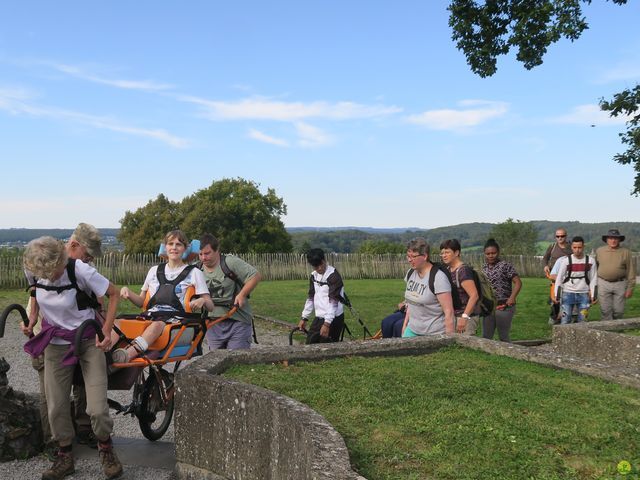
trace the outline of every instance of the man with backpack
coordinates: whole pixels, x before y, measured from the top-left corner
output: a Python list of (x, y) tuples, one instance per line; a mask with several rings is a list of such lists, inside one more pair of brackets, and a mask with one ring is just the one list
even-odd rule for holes
[[(560, 262), (556, 279), (553, 299), (554, 303), (561, 303), (561, 324), (571, 323), (572, 312), (575, 306), (578, 311), (577, 322), (582, 322), (586, 320), (589, 308), (595, 301), (595, 290), (597, 282), (597, 268), (593, 259), (584, 254), (584, 238), (577, 236), (572, 239), (571, 246), (572, 254), (557, 260)], [(562, 287), (561, 299), (558, 299), (558, 290)]]
[(215, 325), (207, 331), (206, 338), (210, 350), (217, 349), (246, 349), (250, 348), (253, 326), (253, 316), (249, 298), (250, 294), (262, 279), (256, 268), (234, 255), (225, 255), (220, 253), (218, 239), (210, 233), (206, 233), (200, 238), (199, 267), (204, 273), (214, 307), (213, 316), (222, 316), (234, 305), (238, 305), (238, 309), (230, 318)]
[(308, 296), (303, 309), (298, 327), (306, 331), (306, 324), (312, 312), (315, 312), (315, 317), (307, 333), (306, 344), (333, 342), (339, 341), (344, 327), (344, 310), (345, 298), (343, 281), (338, 271), (326, 261), (324, 251), (318, 248), (313, 248), (307, 252), (307, 261), (314, 268), (310, 278)]

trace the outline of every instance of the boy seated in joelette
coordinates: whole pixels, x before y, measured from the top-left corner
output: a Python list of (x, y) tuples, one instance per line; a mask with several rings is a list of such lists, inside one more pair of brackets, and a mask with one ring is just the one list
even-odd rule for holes
[[(151, 268), (148, 273), (139, 295), (133, 292), (127, 287), (123, 287), (120, 293), (121, 297), (129, 300), (138, 307), (145, 308), (147, 312), (174, 312), (178, 315), (185, 312), (203, 308), (210, 311), (214, 308), (203, 273), (193, 265), (189, 265), (184, 261), (183, 256), (189, 244), (187, 238), (181, 230), (174, 230), (166, 234), (163, 242), (166, 252), (167, 262)], [(131, 346), (115, 350), (112, 355), (114, 363), (123, 363), (128, 362), (145, 351), (163, 333), (166, 318), (160, 318), (148, 326), (141, 335), (134, 339)], [(194, 287), (196, 293), (191, 297), (187, 296), (187, 292), (190, 287)]]

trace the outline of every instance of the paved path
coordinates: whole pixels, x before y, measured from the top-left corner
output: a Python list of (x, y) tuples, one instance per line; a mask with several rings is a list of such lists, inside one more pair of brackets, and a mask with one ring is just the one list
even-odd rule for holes
[[(148, 480), (174, 480), (175, 450), (173, 439), (173, 423), (161, 441), (151, 442), (142, 436), (136, 419), (130, 416), (124, 417), (114, 415), (114, 442), (116, 451), (124, 466), (123, 479)], [(10, 386), (17, 390), (32, 393), (38, 393), (38, 380), (36, 372), (31, 367), (30, 359), (23, 351), (24, 337), (10, 317), (5, 328), (5, 336), (0, 339), (0, 358), (4, 356), (11, 366), (8, 376)], [(40, 479), (42, 472), (51, 464), (43, 455), (26, 460), (0, 463), (0, 480), (19, 480)], [(74, 453), (76, 461), (76, 474), (65, 478), (72, 480), (91, 480), (104, 478), (98, 459), (96, 451), (85, 446), (74, 445)], [(288, 344), (288, 330), (274, 325), (267, 321), (257, 320), (256, 327), (259, 344), (252, 347), (258, 349), (265, 345)], [(109, 392), (110, 397), (122, 403), (129, 403), (131, 396), (131, 392)]]

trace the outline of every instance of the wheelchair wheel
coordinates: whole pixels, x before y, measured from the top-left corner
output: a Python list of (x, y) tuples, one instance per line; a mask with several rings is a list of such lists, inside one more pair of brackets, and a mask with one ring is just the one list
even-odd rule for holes
[(166, 432), (171, 422), (174, 408), (174, 375), (160, 368), (155, 372), (150, 372), (145, 382), (142, 393), (142, 397), (137, 415), (141, 431), (146, 438), (152, 441), (160, 439)]

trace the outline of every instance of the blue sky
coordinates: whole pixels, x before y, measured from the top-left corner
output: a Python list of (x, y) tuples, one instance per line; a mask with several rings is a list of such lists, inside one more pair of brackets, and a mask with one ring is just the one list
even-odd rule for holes
[(100, 227), (117, 227), (125, 211), (139, 208), (161, 193), (177, 201), (221, 178), (240, 177), (258, 182), (263, 192), (272, 187), (288, 206), (285, 226), (433, 227), (477, 221), (500, 222), (509, 217), (523, 220), (640, 221), (640, 198), (631, 196), (634, 170), (611, 161), (614, 154), (624, 150), (618, 136), (625, 124), (598, 111), (598, 100), (640, 82), (640, 37), (637, 33), (638, 1), (622, 7), (599, 0), (583, 7), (590, 27), (578, 41), (552, 45), (541, 66), (527, 72), (512, 55), (500, 59), (498, 74), (485, 80), (473, 74), (452, 42), (445, 1), (336, 1), (136, 2), (36, 1), (5, 2), (0, 9), (0, 155), (4, 172), (0, 198), (0, 228), (70, 228), (82, 220)]

